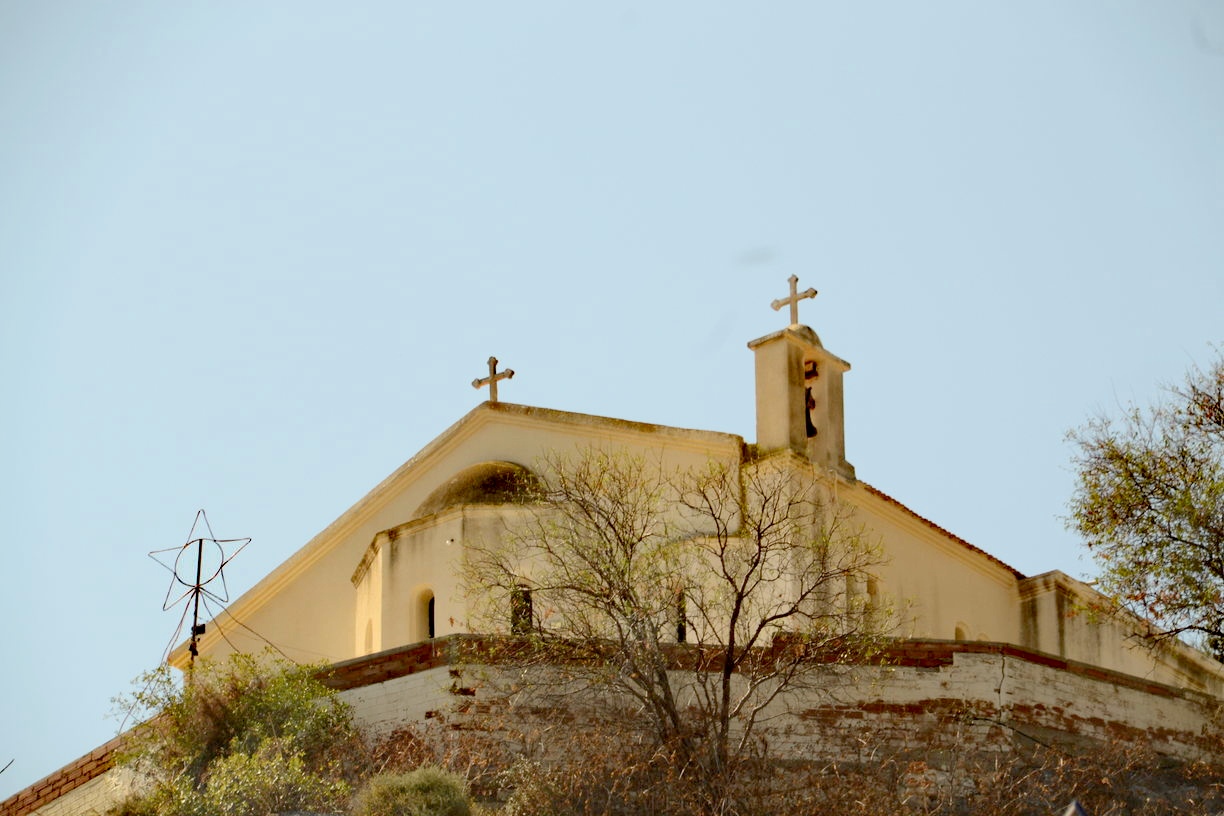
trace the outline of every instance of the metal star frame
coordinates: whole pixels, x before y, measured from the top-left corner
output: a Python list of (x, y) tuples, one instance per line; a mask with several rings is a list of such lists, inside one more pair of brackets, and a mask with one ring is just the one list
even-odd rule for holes
[[(199, 623), (199, 609), (201, 596), (222, 603), (230, 601), (223, 569), (250, 542), (252, 538), (216, 539), (205, 512), (202, 508), (197, 513), (185, 542), (178, 547), (152, 551), (147, 555), (173, 574), (163, 604), (163, 611), (167, 611), (185, 599), (192, 598), (193, 603), (185, 607), (178, 626), (180, 632), (189, 607), (194, 613), (189, 651), (193, 659), (198, 654), (197, 637), (205, 631), (205, 626)], [(184, 558), (194, 545), (195, 549), (194, 576), (190, 560), (184, 565)], [(215, 550), (214, 557), (210, 560), (207, 578), (204, 567), (206, 550)], [(176, 552), (172, 563), (166, 563), (159, 555)], [(208, 537), (195, 534), (201, 522), (208, 533)], [(207, 586), (220, 579), (220, 592), (214, 591)], [(170, 600), (179, 585), (186, 588), (182, 594)], [(237, 545), (226, 555), (226, 545)]]

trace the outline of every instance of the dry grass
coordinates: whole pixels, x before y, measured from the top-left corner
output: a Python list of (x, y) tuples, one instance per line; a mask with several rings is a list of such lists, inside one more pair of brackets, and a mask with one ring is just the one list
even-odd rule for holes
[(699, 782), (666, 746), (654, 745), (646, 734), (608, 722), (530, 732), (496, 728), (487, 731), (437, 727), (424, 731), (401, 729), (379, 743), (374, 754), (379, 770), (399, 771), (429, 763), (464, 774), (486, 808), (511, 816), (770, 816), (777, 814), (859, 814), (990, 814), (1000, 816), (1061, 813), (1071, 800), (1078, 800), (1090, 816), (1162, 816), (1166, 814), (1217, 814), (1224, 810), (1224, 767), (1172, 762), (1136, 745), (1103, 745), (1088, 754), (1071, 755), (1043, 747), (994, 757), (940, 754), (937, 762), (914, 754), (878, 757), (853, 763), (777, 762), (759, 756), (729, 767), (716, 788)]

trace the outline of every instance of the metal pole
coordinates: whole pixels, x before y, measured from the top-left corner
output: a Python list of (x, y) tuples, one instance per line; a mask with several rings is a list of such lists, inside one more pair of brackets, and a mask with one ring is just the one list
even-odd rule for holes
[(201, 590), (202, 568), (203, 539), (196, 539), (197, 549), (197, 569), (195, 585), (193, 591), (194, 606), (193, 611), (193, 620), (189, 650), (192, 664), (198, 655), (197, 638), (200, 631), (198, 621), (199, 602)]

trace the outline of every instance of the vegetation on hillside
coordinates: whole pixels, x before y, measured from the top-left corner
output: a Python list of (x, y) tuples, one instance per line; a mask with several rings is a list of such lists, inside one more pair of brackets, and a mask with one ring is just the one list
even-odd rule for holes
[(200, 661), (184, 678), (165, 665), (137, 680), (139, 690), (119, 703), (146, 720), (129, 733), (121, 761), (137, 774), (141, 786), (122, 812), (157, 814), (161, 816), (262, 816), (267, 813), (291, 810), (334, 811), (346, 801), (357, 778), (363, 747), (347, 707), (314, 677), (318, 667), (303, 667), (265, 657), (236, 655), (224, 662)]
[(111, 816), (254, 816), (297, 811), (328, 813), (348, 812), (356, 791), (354, 813), (364, 816), (469, 816), (464, 780), (441, 771), (421, 769), (406, 777), (386, 777), (377, 773), (375, 758), (353, 723), (349, 707), (318, 679), (319, 666), (300, 666), (266, 656), (235, 655), (223, 662), (201, 661), (181, 679), (165, 665), (138, 680), (139, 690), (119, 703), (147, 718), (128, 734), (121, 762), (136, 775), (136, 790)]
[(495, 740), (473, 728), (420, 731), (406, 727), (382, 743), (383, 754), (446, 767), (468, 774), (491, 813), (512, 816), (745, 816), (856, 814), (860, 816), (1026, 816), (1061, 813), (1075, 799), (1092, 816), (1215, 816), (1224, 810), (1224, 768), (1202, 763), (1178, 763), (1135, 743), (1115, 742), (1071, 752), (1018, 737), (1013, 752), (993, 755), (962, 746), (956, 736), (965, 722), (938, 722), (935, 737), (897, 754), (871, 748), (887, 741), (887, 735), (864, 733), (864, 755), (839, 761), (775, 761), (764, 758), (740, 763), (726, 783), (719, 809), (713, 809), (705, 785), (645, 731), (625, 722), (542, 725), (538, 730), (522, 730), (511, 719), (484, 722), (498, 732)]

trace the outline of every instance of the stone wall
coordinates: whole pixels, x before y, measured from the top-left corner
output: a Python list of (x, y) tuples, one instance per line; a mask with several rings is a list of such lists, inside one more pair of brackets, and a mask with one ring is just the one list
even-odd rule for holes
[[(1110, 739), (1140, 742), (1163, 754), (1183, 759), (1222, 758), (1220, 699), (1006, 644), (945, 641), (904, 641), (889, 653), (887, 666), (830, 669), (839, 680), (797, 692), (775, 701), (769, 714), (781, 714), (767, 732), (772, 752), (780, 758), (852, 760), (897, 753), (928, 759), (941, 753), (1004, 754), (1038, 744), (1083, 751)], [(357, 722), (372, 735), (384, 735), (405, 724), (429, 729), (482, 728), (482, 714), (494, 711), (522, 722), (580, 723), (585, 713), (532, 703), (504, 705), (494, 698), (490, 669), (459, 664), (457, 653), (461, 645), (480, 647), (479, 637), (453, 636), (335, 664), (322, 679), (352, 705)], [(0, 804), (4, 816), (102, 813), (126, 791), (126, 776), (111, 767), (119, 737)]]
[[(771, 724), (762, 730), (776, 758), (847, 760), (898, 754), (924, 758), (937, 752), (1004, 754), (1043, 745), (1074, 753), (1117, 740), (1141, 744), (1167, 756), (1183, 760), (1224, 759), (1224, 742), (1219, 699), (1006, 644), (946, 641), (906, 641), (890, 651), (886, 665), (854, 668), (830, 667), (827, 682), (818, 677), (809, 686), (780, 697), (762, 714)], [(503, 733), (545, 733), (559, 723), (578, 728), (597, 717), (587, 706), (608, 706), (606, 695), (594, 704), (562, 687), (554, 698), (545, 691), (520, 694), (509, 704), (501, 703), (505, 688), (517, 684), (517, 671), (504, 681), (488, 667), (439, 666), (344, 693), (361, 723), (382, 734), (403, 723), (436, 724), (472, 731), (491, 728)], [(388, 652), (383, 672), (398, 660), (420, 664), (421, 658), (409, 651), (399, 658)], [(682, 689), (683, 673), (675, 686)]]
[(863, 752), (923, 755), (935, 751), (1010, 752), (1041, 744), (1072, 752), (1088, 750), (1113, 739), (1143, 744), (1162, 754), (1186, 760), (1221, 759), (1220, 702), (1206, 696), (998, 644), (926, 644), (913, 644), (910, 656), (897, 664), (879, 669), (832, 701), (817, 693), (798, 694), (785, 701), (789, 715), (770, 742), (777, 754), (805, 758), (846, 759)]
[[(455, 700), (462, 696), (458, 681), (461, 671), (450, 664), (446, 651), (427, 644), (370, 657), (376, 664), (369, 667), (364, 659), (350, 662), (354, 671), (332, 675), (326, 682), (339, 690), (341, 698), (352, 706), (355, 720), (364, 733), (374, 737), (381, 737), (404, 725), (443, 719), (442, 715), (454, 707)], [(371, 670), (382, 678), (375, 682), (351, 685), (355, 681), (368, 677)]]

